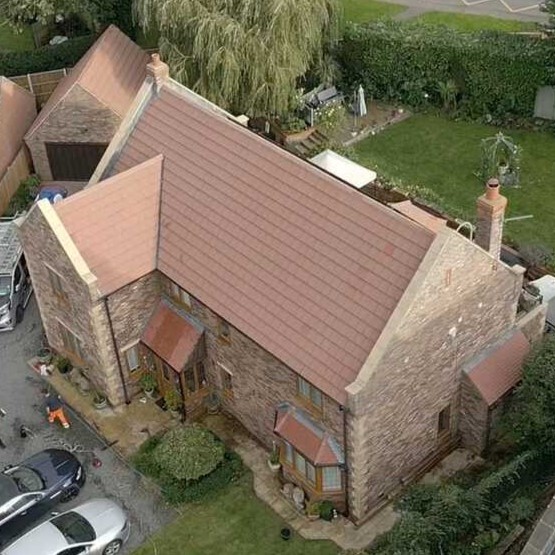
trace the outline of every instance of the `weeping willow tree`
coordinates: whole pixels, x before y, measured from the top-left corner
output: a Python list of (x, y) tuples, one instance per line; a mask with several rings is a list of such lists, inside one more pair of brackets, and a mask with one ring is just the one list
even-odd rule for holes
[(162, 56), (170, 66), (173, 77), (215, 103), (233, 112), (254, 115), (284, 114), (291, 108), (299, 79), (311, 69), (321, 80), (329, 80), (334, 70), (329, 50), (337, 36), (339, 7), (338, 0), (134, 0), (134, 16), (145, 32), (154, 27), (160, 31), (160, 48)]

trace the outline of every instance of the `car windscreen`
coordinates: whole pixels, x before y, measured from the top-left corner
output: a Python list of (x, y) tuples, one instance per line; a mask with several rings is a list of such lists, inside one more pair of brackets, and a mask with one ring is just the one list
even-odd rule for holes
[(90, 542), (97, 538), (94, 530), (88, 521), (82, 516), (74, 512), (69, 512), (60, 515), (54, 518), (50, 521), (63, 535), (70, 544), (73, 543)]
[(36, 471), (24, 466), (21, 466), (8, 470), (7, 473), (13, 480), (16, 484), (19, 491), (22, 493), (39, 491), (43, 490), (45, 486), (41, 477)]
[(4, 297), (8, 297), (10, 296), (11, 288), (11, 276), (7, 275), (0, 275), (0, 298)]
[(9, 477), (0, 473), (0, 508), (6, 503), (11, 500), (15, 497), (19, 495), (19, 491), (15, 482)]

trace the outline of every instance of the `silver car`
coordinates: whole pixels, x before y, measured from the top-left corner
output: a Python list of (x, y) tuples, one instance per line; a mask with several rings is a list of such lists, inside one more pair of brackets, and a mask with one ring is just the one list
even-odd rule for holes
[(0, 555), (116, 555), (130, 535), (130, 527), (128, 519), (123, 510), (115, 503), (108, 499), (93, 499), (67, 512), (58, 515), (31, 530), (0, 553)]

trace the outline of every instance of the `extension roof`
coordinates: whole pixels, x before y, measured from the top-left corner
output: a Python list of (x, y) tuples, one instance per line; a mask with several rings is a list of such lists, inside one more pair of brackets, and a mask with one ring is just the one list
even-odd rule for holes
[(58, 85), (42, 109), (26, 136), (28, 139), (38, 129), (56, 107), (68, 94), (74, 87), (78, 86), (85, 90), (118, 115), (123, 118), (146, 76), (146, 66), (150, 56), (114, 25), (110, 25), (79, 61), (76, 65)]
[(22, 145), (23, 138), (36, 117), (36, 105), (34, 96), (28, 91), (19, 86), (15, 83), (4, 77), (0, 77), (0, 136), (2, 139), (2, 144), (0, 150), (0, 179), (8, 167), (14, 160)]
[[(329, 396), (343, 403), (346, 398), (345, 387), (354, 381), (434, 239), (436, 233), (369, 198), (320, 169), (250, 131), (190, 91), (171, 82), (150, 98), (131, 124), (128, 135), (110, 163), (114, 190), (123, 173), (149, 160), (162, 154), (160, 218), (156, 267), (201, 302)], [(106, 284), (114, 268), (130, 263), (129, 256), (123, 261), (115, 251), (126, 251), (100, 240), (96, 245), (92, 233), (86, 243), (85, 260), (106, 260), (105, 265), (93, 264), (100, 282)], [(136, 210), (132, 196), (122, 193), (103, 203), (120, 216)], [(91, 210), (100, 229), (112, 224), (98, 204)], [(111, 235), (128, 240), (137, 233), (132, 225)], [(73, 198), (89, 194), (100, 202), (96, 184)], [(67, 214), (61, 214), (63, 222), (69, 217), (70, 201), (66, 201)], [(80, 234), (76, 220), (70, 235)], [(135, 185), (136, 197), (142, 196), (140, 184)], [(85, 211), (86, 200), (78, 201)]]

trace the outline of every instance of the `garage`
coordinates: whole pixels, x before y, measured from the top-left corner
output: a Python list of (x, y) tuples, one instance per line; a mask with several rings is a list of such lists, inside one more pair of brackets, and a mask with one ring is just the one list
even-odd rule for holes
[(52, 175), (52, 179), (56, 181), (88, 181), (92, 175), (98, 164), (108, 145), (104, 143), (45, 143), (47, 153)]

